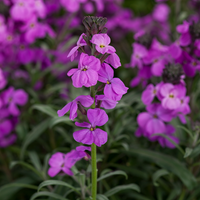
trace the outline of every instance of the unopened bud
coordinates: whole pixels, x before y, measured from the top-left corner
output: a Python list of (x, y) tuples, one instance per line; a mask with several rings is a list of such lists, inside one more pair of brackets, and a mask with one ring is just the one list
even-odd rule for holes
[(101, 32), (102, 33), (107, 33), (107, 30), (109, 30), (105, 27), (104, 27)]
[(98, 30), (97, 25), (98, 24), (94, 23), (91, 28), (91, 34), (93, 35), (98, 33)]
[(78, 108), (81, 113), (81, 114), (86, 115), (87, 115), (87, 112), (81, 103), (78, 101), (77, 105), (78, 103)]
[(105, 83), (101, 84), (97, 89), (97, 92), (102, 91), (104, 89), (105, 85)]

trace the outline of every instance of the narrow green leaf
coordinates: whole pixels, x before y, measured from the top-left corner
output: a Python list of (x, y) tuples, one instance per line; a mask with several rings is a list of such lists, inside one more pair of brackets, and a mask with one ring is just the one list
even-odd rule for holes
[(117, 171), (111, 172), (104, 175), (103, 175), (97, 179), (97, 182), (99, 182), (99, 181), (112, 176), (117, 175), (122, 175), (126, 177), (127, 180), (128, 176), (127, 175), (124, 171), (118, 170)]
[(47, 105), (37, 104), (35, 106), (34, 104), (31, 108), (31, 109), (35, 109), (40, 111), (52, 117), (58, 116), (56, 111), (51, 107)]
[(193, 149), (187, 147), (185, 151), (185, 153), (184, 158), (185, 158), (191, 155), (193, 151)]
[(48, 127), (50, 123), (51, 119), (52, 118), (49, 118), (45, 120), (39, 124), (29, 133), (28, 133), (26, 138), (23, 144), (22, 145), (21, 153), (20, 154), (20, 158), (23, 159), (24, 155), (24, 153), (29, 144), (36, 140)]
[(52, 118), (50, 125), (50, 129), (51, 128), (59, 123), (65, 123), (69, 125), (74, 126), (74, 122), (73, 124), (72, 121), (68, 118), (70, 117), (63, 117), (65, 116), (61, 117), (55, 116), (57, 117)]
[(31, 160), (31, 161), (34, 166), (38, 171), (42, 171), (42, 166), (40, 162), (39, 158), (36, 152), (32, 151), (30, 153), (29, 151), (29, 156)]
[(193, 150), (190, 156), (194, 158), (195, 158), (195, 157), (200, 155), (200, 145), (197, 145)]
[(180, 128), (182, 129), (189, 134), (189, 135), (193, 140), (194, 138), (194, 137), (191, 131), (185, 127), (183, 126), (178, 125), (178, 126), (175, 127)]
[(157, 171), (153, 174), (152, 179), (153, 179), (153, 183), (156, 187), (160, 185), (157, 183), (157, 181), (161, 176), (163, 176), (169, 174), (169, 172), (164, 169), (161, 169)]
[(30, 200), (33, 200), (37, 198), (37, 197), (46, 196), (55, 198), (57, 200), (69, 200), (65, 198), (64, 198), (61, 196), (57, 194), (49, 192), (47, 192), (43, 191), (45, 192), (41, 192), (35, 193), (33, 194)]
[(78, 192), (79, 188), (76, 188), (67, 183), (63, 181), (55, 180), (47, 180), (43, 182), (38, 186), (38, 191), (42, 188), (49, 185), (58, 185), (65, 186), (71, 189), (77, 193), (80, 194), (79, 190)]
[(96, 200), (109, 200), (106, 196), (101, 194), (97, 194), (96, 198), (98, 199)]
[(10, 167), (11, 168), (12, 168), (16, 165), (21, 165), (29, 169), (39, 176), (41, 178), (43, 178), (42, 174), (39, 172), (41, 171), (39, 171), (29, 164), (22, 161), (13, 161), (15, 162), (11, 162)]
[(111, 196), (121, 191), (129, 189), (134, 190), (138, 192), (140, 192), (140, 189), (138, 185), (134, 184), (130, 184), (128, 185), (123, 185), (115, 187), (105, 193), (104, 195), (107, 197)]
[(134, 155), (138, 155), (139, 157), (143, 157), (155, 163), (162, 168), (163, 168), (171, 172), (179, 177), (187, 188), (191, 189), (195, 187), (197, 182), (196, 181), (195, 177), (193, 175), (180, 161), (171, 156), (170, 156), (156, 152), (150, 150), (142, 149), (132, 149), (128, 151), (127, 150), (126, 154)]

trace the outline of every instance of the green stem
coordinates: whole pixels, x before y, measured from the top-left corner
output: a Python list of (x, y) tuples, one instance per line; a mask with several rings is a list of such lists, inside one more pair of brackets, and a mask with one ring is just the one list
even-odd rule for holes
[[(91, 151), (92, 167), (92, 188), (91, 192), (92, 196), (92, 200), (96, 200), (97, 188), (97, 170), (96, 155), (96, 146), (93, 142), (92, 144), (91, 147)], [(96, 94), (95, 90), (95, 86), (91, 86), (90, 89), (90, 93), (91, 97), (93, 97), (94, 98), (94, 102), (91, 107), (93, 110), (96, 106), (95, 103), (95, 94)]]
[(94, 143), (90, 146), (92, 147), (91, 151), (92, 163), (92, 192), (91, 190), (92, 196), (92, 200), (96, 200), (97, 188), (97, 170), (96, 155), (96, 145)]

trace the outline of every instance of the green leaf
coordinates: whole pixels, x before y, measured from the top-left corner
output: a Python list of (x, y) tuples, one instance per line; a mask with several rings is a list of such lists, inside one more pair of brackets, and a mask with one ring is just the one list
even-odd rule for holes
[(139, 157), (143, 157), (155, 163), (162, 168), (163, 168), (171, 172), (176, 175), (180, 178), (187, 188), (191, 189), (195, 187), (197, 182), (196, 181), (195, 177), (193, 175), (181, 162), (174, 158), (174, 157), (163, 154), (149, 150), (143, 149), (133, 149), (128, 151), (125, 153), (132, 155), (138, 155)]
[(157, 183), (157, 181), (161, 176), (163, 176), (169, 174), (169, 172), (164, 169), (161, 169), (157, 171), (153, 174), (152, 179), (153, 177), (153, 183), (156, 187), (160, 185)]
[(52, 117), (58, 116), (56, 111), (51, 107), (47, 105), (37, 104), (35, 106), (34, 104), (31, 108), (31, 109), (35, 109), (40, 111)]
[(109, 200), (106, 196), (101, 194), (97, 194), (96, 198), (98, 199), (96, 200)]
[(42, 166), (40, 162), (39, 158), (36, 152), (31, 151), (30, 153), (29, 151), (29, 156), (31, 160), (31, 161), (34, 166), (38, 171), (42, 171)]
[(15, 162), (11, 162), (10, 167), (11, 168), (12, 168), (16, 165), (21, 165), (29, 169), (39, 176), (41, 178), (43, 178), (42, 174), (39, 172), (41, 171), (39, 171), (29, 164), (22, 161), (13, 161)]
[(38, 186), (38, 191), (43, 187), (50, 185), (58, 185), (65, 186), (71, 189), (77, 193), (80, 194), (79, 190), (78, 192), (79, 188), (76, 188), (67, 183), (63, 181), (55, 180), (48, 180), (43, 182)]
[(21, 153), (20, 154), (20, 158), (23, 159), (24, 155), (24, 153), (29, 144), (36, 140), (48, 127), (50, 123), (51, 119), (52, 118), (49, 118), (45, 120), (39, 124), (29, 133), (28, 133), (26, 138), (23, 144), (22, 145)]
[(184, 158), (185, 158), (191, 155), (193, 151), (193, 149), (187, 147), (185, 151), (185, 153)]
[(55, 198), (57, 200), (69, 200), (65, 198), (64, 198), (61, 196), (57, 194), (49, 192), (47, 192), (43, 191), (45, 192), (40, 192), (33, 194), (30, 200), (33, 200), (37, 198), (37, 197), (46, 196)]
[(126, 177), (127, 180), (128, 176), (127, 175), (124, 171), (118, 170), (117, 171), (111, 172), (104, 175), (103, 175), (97, 179), (97, 182), (99, 182), (99, 181), (112, 176), (117, 175), (122, 175)]
[(74, 126), (74, 123), (71, 122), (73, 121), (68, 118), (70, 117), (64, 117), (66, 116), (61, 117), (55, 116), (57, 117), (52, 118), (50, 125), (50, 129), (51, 128), (59, 123), (65, 123), (69, 125)]
[(199, 145), (195, 147), (192, 152), (190, 156), (194, 158), (195, 158), (195, 157), (200, 155), (200, 145)]
[(131, 184), (127, 185), (123, 185), (115, 187), (105, 193), (104, 195), (107, 197), (111, 196), (123, 190), (125, 190), (129, 189), (134, 190), (138, 192), (140, 192), (140, 189), (138, 185), (134, 184)]
[(193, 140), (194, 138), (194, 137), (191, 131), (185, 127), (183, 126), (178, 125), (178, 126), (175, 127), (180, 128), (182, 129), (189, 134), (189, 135)]

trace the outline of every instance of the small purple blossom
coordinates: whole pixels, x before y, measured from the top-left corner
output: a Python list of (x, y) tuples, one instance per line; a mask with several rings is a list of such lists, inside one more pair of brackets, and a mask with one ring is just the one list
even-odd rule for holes
[(82, 53), (79, 60), (78, 69), (71, 69), (67, 74), (68, 76), (72, 76), (72, 78), (73, 86), (78, 88), (83, 86), (88, 87), (92, 86), (97, 84), (98, 78), (98, 72), (101, 67), (100, 61), (99, 59), (94, 57), (95, 56), (88, 56), (87, 54), (83, 53)]
[(102, 54), (109, 53), (111, 54), (116, 52), (115, 48), (109, 45), (111, 41), (109, 36), (106, 34), (97, 34), (93, 35), (91, 42), (92, 43), (96, 45), (96, 50), (100, 53)]
[(70, 112), (70, 116), (68, 117), (72, 120), (74, 120), (77, 116), (78, 103), (80, 102), (84, 107), (89, 107), (94, 103), (94, 99), (89, 95), (81, 95), (79, 96), (71, 102), (64, 106), (62, 109), (57, 111), (58, 116), (61, 117), (65, 115), (69, 110)]
[(100, 106), (106, 109), (112, 109), (116, 107), (114, 106), (116, 106), (118, 102), (111, 99), (110, 99), (104, 95), (96, 95), (95, 99), (96, 101), (97, 106), (99, 101), (100, 102)]
[(86, 122), (81, 123), (77, 122), (75, 122), (75, 125), (81, 127), (85, 127), (88, 129), (84, 129), (74, 132), (73, 135), (74, 139), (78, 142), (80, 142), (84, 144), (90, 145), (93, 143), (100, 147), (102, 145), (106, 143), (107, 141), (107, 133), (104, 131), (96, 127), (97, 126), (102, 126), (108, 121), (108, 117), (105, 111), (98, 108), (94, 108), (96, 109), (89, 109), (87, 113), (87, 116), (90, 123)]
[(127, 93), (128, 88), (126, 87), (122, 81), (118, 78), (113, 78), (114, 74), (114, 73), (113, 69), (108, 65), (109, 64), (103, 63), (101, 68), (98, 73), (99, 73), (99, 81), (104, 83), (106, 84), (104, 88), (104, 95), (109, 98), (115, 101), (119, 101), (121, 98), (123, 94)]

